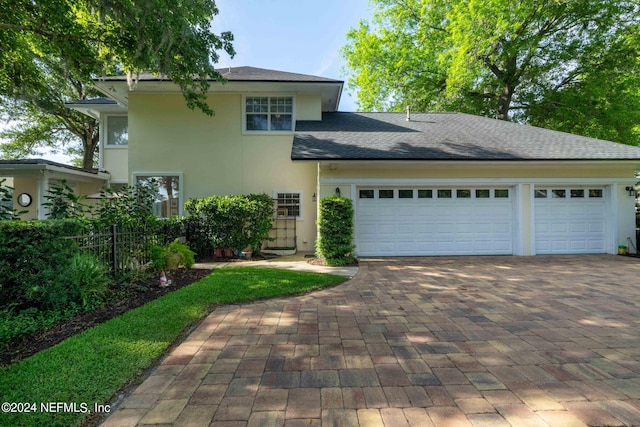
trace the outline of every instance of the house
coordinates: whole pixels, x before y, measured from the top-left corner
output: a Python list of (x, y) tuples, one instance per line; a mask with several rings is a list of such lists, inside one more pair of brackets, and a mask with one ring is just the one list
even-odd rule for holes
[(14, 189), (12, 209), (23, 213), (19, 216), (23, 219), (45, 219), (47, 211), (44, 205), (47, 201), (46, 197), (52, 185), (57, 185), (63, 180), (79, 195), (90, 195), (98, 192), (101, 187), (109, 182), (110, 175), (105, 171), (95, 169), (89, 170), (76, 167), (44, 159), (22, 159), (18, 160), (0, 160), (0, 179), (6, 179), (5, 185), (9, 185)]
[(207, 101), (215, 112), (213, 117), (188, 109), (179, 88), (166, 78), (143, 74), (131, 91), (125, 77), (107, 77), (95, 82), (107, 99), (73, 103), (68, 106), (101, 119), (100, 170), (107, 170), (111, 184), (134, 183), (156, 177), (162, 185), (156, 212), (160, 216), (182, 214), (184, 202), (190, 198), (229, 194), (269, 193), (278, 201), (276, 227), (288, 246), (304, 252), (314, 250), (318, 200), (335, 193), (353, 199), (355, 211), (355, 245), (359, 256), (410, 255), (616, 253), (618, 245), (635, 245), (635, 172), (640, 168), (640, 148), (460, 113), (352, 113), (336, 112), (344, 84), (340, 80), (248, 67), (221, 69), (227, 83), (212, 82)]

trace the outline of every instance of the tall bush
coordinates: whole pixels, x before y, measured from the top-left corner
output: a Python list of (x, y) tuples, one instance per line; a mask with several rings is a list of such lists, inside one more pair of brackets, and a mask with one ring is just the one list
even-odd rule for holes
[(46, 221), (0, 221), (0, 306), (14, 305), (20, 307), (32, 306), (45, 308), (53, 305), (57, 296), (50, 291), (69, 278), (70, 261), (78, 250), (75, 242), (63, 237), (80, 234), (84, 226), (81, 222), (70, 220), (48, 220)]
[(335, 196), (323, 198), (320, 202), (320, 209), (318, 222), (319, 236), (316, 246), (316, 252), (319, 257), (324, 258), (327, 264), (337, 266), (350, 264), (355, 261), (353, 254), (354, 247), (353, 242), (353, 216), (354, 212), (351, 199)]
[(191, 199), (185, 203), (185, 208), (192, 218), (199, 218), (202, 227), (197, 232), (200, 239), (205, 238), (215, 248), (226, 248), (241, 250), (250, 246), (254, 252), (259, 252), (263, 242), (268, 239), (268, 234), (272, 227), (274, 207), (273, 199), (265, 194), (252, 194), (250, 195), (214, 196), (205, 198)]

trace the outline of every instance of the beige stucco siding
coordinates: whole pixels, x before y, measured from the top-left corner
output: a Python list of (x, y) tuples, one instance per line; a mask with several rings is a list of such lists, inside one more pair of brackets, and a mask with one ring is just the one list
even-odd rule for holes
[(111, 177), (111, 181), (117, 183), (128, 182), (128, 148), (112, 148), (104, 147), (102, 155), (102, 167), (108, 171)]
[(455, 188), (481, 186), (506, 187), (514, 189), (515, 236), (514, 254), (531, 255), (535, 253), (535, 205), (533, 194), (535, 186), (583, 187), (593, 186), (606, 188), (608, 252), (614, 254), (618, 245), (629, 245), (629, 238), (635, 246), (635, 219), (634, 208), (635, 200), (624, 188), (637, 182), (633, 173), (639, 168), (635, 162), (620, 161), (598, 162), (573, 162), (474, 162), (396, 162), (361, 162), (323, 163), (320, 168), (320, 198), (335, 194), (335, 188), (340, 188), (342, 195), (357, 201), (357, 187), (413, 187), (426, 186)]
[(157, 173), (182, 173), (183, 202), (191, 198), (219, 195), (262, 193), (273, 195), (274, 191), (301, 191), (303, 196), (303, 219), (297, 222), (298, 250), (312, 250), (314, 245), (316, 210), (311, 197), (316, 190), (316, 173), (315, 164), (305, 163), (293, 163), (290, 159), (293, 134), (248, 134), (242, 132), (242, 94), (222, 94), (210, 95), (209, 102), (215, 114), (212, 118), (199, 111), (191, 111), (185, 105), (182, 95), (155, 95), (130, 93), (129, 101), (129, 141), (128, 160), (131, 181), (134, 174)]
[[(22, 219), (29, 220), (38, 218), (38, 198), (39, 194), (38, 183), (38, 178), (34, 177), (30, 177), (15, 177), (13, 180), (14, 195), (13, 200), (13, 206), (16, 211), (26, 211), (26, 213), (20, 216)], [(32, 199), (31, 205), (27, 207), (20, 206), (17, 201), (17, 198), (22, 192), (30, 195)]]
[(322, 120), (321, 102), (322, 102), (320, 94), (298, 94), (296, 97), (296, 120), (306, 120), (317, 121)]
[(525, 162), (521, 163), (509, 162), (477, 162), (473, 163), (461, 162), (399, 162), (390, 167), (388, 162), (350, 163), (339, 163), (322, 165), (322, 178), (328, 178), (387, 179), (410, 179), (414, 178), (447, 179), (462, 179), (485, 178), (495, 179), (510, 178), (560, 178), (564, 179), (573, 178), (588, 178), (592, 177), (607, 178), (633, 177), (634, 165), (629, 163), (599, 162), (542, 162)]

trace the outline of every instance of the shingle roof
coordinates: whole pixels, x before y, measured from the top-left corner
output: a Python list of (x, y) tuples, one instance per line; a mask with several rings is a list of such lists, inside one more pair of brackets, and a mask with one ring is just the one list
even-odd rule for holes
[(411, 120), (406, 122), (406, 113), (323, 113), (323, 121), (297, 121), (291, 156), (292, 160), (598, 160), (603, 159), (640, 160), (640, 148), (632, 146), (524, 125), (461, 113), (411, 113)]
[[(232, 67), (216, 69), (223, 77), (229, 81), (262, 82), (287, 82), (316, 83), (320, 82), (335, 83), (344, 83), (340, 80), (336, 80), (328, 78), (310, 75), (287, 72), (267, 69), (245, 66), (239, 67)], [(140, 81), (170, 81), (168, 77), (162, 75), (148, 74), (141, 74), (138, 79)], [(108, 76), (100, 79), (106, 81), (119, 81), (126, 80), (127, 76)]]

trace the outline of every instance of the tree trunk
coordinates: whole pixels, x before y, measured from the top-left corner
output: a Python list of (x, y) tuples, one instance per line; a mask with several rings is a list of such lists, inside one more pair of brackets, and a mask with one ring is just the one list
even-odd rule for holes
[(510, 106), (512, 99), (514, 91), (514, 87), (509, 84), (505, 84), (502, 93), (498, 97), (498, 104), (496, 114), (496, 119), (508, 121), (509, 119), (509, 114)]
[(97, 133), (91, 125), (86, 131), (82, 138), (83, 145), (83, 149), (82, 168), (85, 169), (89, 169), (89, 170), (94, 168), (94, 155), (98, 146), (99, 140)]

